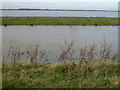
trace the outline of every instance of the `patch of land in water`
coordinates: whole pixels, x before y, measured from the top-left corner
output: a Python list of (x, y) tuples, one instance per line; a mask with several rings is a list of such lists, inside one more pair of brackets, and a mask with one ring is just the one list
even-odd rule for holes
[(0, 17), (1, 20), (2, 18), (2, 24), (0, 25), (6, 25), (4, 26), (11, 25), (83, 25), (83, 26), (87, 25), (100, 26), (119, 26), (120, 24), (118, 22), (118, 18), (114, 18), (100, 17)]

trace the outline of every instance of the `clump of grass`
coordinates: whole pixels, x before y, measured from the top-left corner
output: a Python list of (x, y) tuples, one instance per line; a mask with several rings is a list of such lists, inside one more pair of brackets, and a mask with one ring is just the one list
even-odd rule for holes
[(33, 26), (33, 24), (30, 24), (30, 26)]
[(98, 26), (98, 24), (95, 24), (95, 26)]
[(7, 24), (4, 24), (5, 27), (7, 27)]

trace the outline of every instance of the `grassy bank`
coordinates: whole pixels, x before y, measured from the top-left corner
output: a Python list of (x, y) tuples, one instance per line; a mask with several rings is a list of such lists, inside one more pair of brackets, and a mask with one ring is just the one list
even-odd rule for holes
[(85, 63), (67, 63), (65, 64), (61, 63), (51, 64), (47, 64), (23, 63), (18, 63), (14, 65), (10, 63), (5, 63), (3, 66), (3, 88), (117, 88), (118, 86), (118, 62), (116, 61), (104, 60), (101, 60), (97, 61), (93, 61)]
[(103, 26), (108, 25), (106, 26), (110, 25), (114, 26), (118, 26), (118, 18), (114, 18), (98, 17), (2, 17), (2, 25), (84, 25), (82, 26), (88, 25)]

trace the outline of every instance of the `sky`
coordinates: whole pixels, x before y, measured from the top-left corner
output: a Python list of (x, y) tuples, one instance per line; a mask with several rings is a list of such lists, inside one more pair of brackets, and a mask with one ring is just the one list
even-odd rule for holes
[(82, 1), (87, 2), (118, 2), (120, 0), (2, 0), (2, 2), (84, 2)]
[(85, 10), (117, 10), (118, 8), (118, 1), (120, 0), (3, 0), (2, 3), (2, 8), (8, 9), (8, 8), (12, 9), (17, 8), (17, 9), (20, 8), (34, 8), (49, 9), (70, 9)]

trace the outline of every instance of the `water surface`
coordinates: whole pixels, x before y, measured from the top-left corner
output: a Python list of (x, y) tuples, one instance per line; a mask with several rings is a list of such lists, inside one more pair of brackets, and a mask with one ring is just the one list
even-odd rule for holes
[(25, 47), (31, 45), (39, 45), (42, 50), (46, 50), (47, 52), (51, 52), (51, 55), (49, 55), (49, 59), (54, 60), (55, 60), (56, 56), (58, 56), (63, 49), (64, 45), (65, 46), (64, 42), (67, 41), (75, 41), (74, 44), (74, 48), (76, 52), (79, 52), (82, 47), (88, 46), (88, 47), (94, 44), (97, 44), (97, 47), (101, 47), (100, 46), (103, 41), (105, 36), (105, 38), (106, 42), (112, 46), (113, 53), (116, 53), (118, 49), (118, 26), (8, 26), (6, 27), (2, 26), (3, 32), (2, 30), (3, 36), (3, 50), (7, 52), (10, 45), (11, 40), (13, 43), (14, 44), (20, 45), (20, 43), (22, 47)]
[(46, 17), (113, 17), (117, 18), (118, 16), (118, 12), (116, 11), (47, 11), (33, 10), (2, 10), (2, 16), (5, 17), (9, 17), (7, 16), (14, 17), (32, 17), (30, 16), (35, 17), (33, 16), (39, 17), (37, 16)]

